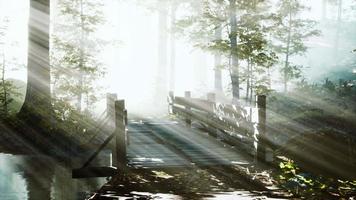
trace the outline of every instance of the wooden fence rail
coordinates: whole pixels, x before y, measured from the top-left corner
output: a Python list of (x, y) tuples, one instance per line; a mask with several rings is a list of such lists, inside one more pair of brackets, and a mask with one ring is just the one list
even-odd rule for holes
[[(110, 94), (112, 95), (108, 95), (108, 103), (107, 112), (109, 118), (113, 118), (114, 122), (113, 132), (109, 135), (105, 134), (105, 131), (100, 130), (98, 136), (105, 140), (97, 148), (94, 152), (88, 159), (81, 168), (77, 169), (73, 169), (72, 174), (73, 179), (74, 178), (106, 177), (111, 176), (119, 172), (126, 170), (127, 164), (126, 150), (127, 146), (127, 133), (126, 129), (127, 123), (127, 111), (125, 108), (125, 100), (116, 100), (116, 95)], [(112, 157), (112, 166), (92, 166), (93, 162), (99, 155), (103, 150), (111, 147)], [(110, 127), (111, 123), (110, 121), (106, 124)]]
[[(258, 160), (271, 161), (271, 157), (266, 155), (266, 150), (267, 146), (265, 142), (267, 137), (266, 132), (266, 96), (261, 95), (257, 97), (257, 108), (247, 108), (242, 106), (217, 102), (214, 93), (207, 93), (207, 99), (193, 98), (191, 96), (191, 92), (185, 92), (185, 97), (174, 96), (174, 92), (169, 92), (169, 109), (171, 113), (180, 116), (184, 118), (187, 125), (190, 126), (193, 120), (206, 125), (212, 132), (216, 132), (217, 129), (227, 137), (229, 141), (235, 144), (242, 144), (247, 147), (245, 150), (254, 155)], [(252, 109), (258, 109), (258, 121), (252, 121)], [(253, 146), (256, 142), (258, 145), (257, 149)]]

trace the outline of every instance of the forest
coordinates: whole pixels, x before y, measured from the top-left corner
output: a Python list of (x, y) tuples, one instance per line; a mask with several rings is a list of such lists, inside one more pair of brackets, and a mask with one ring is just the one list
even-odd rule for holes
[(163, 199), (339, 199), (352, 200), (356, 197), (356, 1), (351, 0), (82, 0), (0, 0), (0, 199), (19, 200), (52, 200)]

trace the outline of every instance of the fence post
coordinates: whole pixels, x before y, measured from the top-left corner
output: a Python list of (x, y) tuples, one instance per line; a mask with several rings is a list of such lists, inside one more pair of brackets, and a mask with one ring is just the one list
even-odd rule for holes
[(216, 98), (216, 94), (214, 93), (208, 93), (207, 96), (207, 100), (211, 102), (214, 102), (215, 104)]
[[(190, 127), (192, 122), (191, 119), (190, 114), (187, 114), (186, 119), (186, 123), (188, 127)], [(185, 91), (185, 95), (184, 95), (187, 101), (191, 101), (189, 100), (191, 97), (191, 92), (189, 91)], [(188, 111), (185, 113), (190, 113), (191, 111), (191, 107), (189, 106), (185, 106), (186, 111)]]
[(127, 135), (126, 130), (127, 112), (125, 108), (125, 101), (123, 100), (117, 100), (119, 101), (115, 101), (115, 122), (116, 130), (115, 128), (116, 140), (116, 161), (118, 170), (123, 170), (127, 167), (126, 151)]
[(110, 127), (114, 127), (115, 123), (115, 102), (117, 99), (117, 94), (111, 93), (107, 93), (106, 98), (107, 107), (106, 109), (106, 113)]
[[(212, 104), (210, 106), (209, 104), (208, 113), (206, 117), (209, 119), (207, 120), (212, 120), (210, 119), (214, 118), (214, 110), (216, 103), (216, 94), (214, 93), (207, 93), (207, 101)], [(213, 126), (210, 126), (211, 131), (209, 131), (209, 134), (213, 136), (214, 137), (218, 138), (220, 137), (219, 132), (219, 130)]]
[(174, 93), (173, 91), (169, 91), (168, 101), (169, 107), (168, 105), (168, 110), (169, 114), (174, 114), (174, 108), (173, 110), (174, 100)]
[(210, 104), (211, 102), (211, 105), (209, 105), (208, 116), (209, 117), (213, 116), (214, 112), (214, 110), (216, 103), (216, 97), (215, 93), (207, 93), (207, 99)]
[(258, 126), (258, 131), (259, 133), (258, 138), (257, 155), (257, 159), (261, 161), (272, 162), (273, 160), (273, 155), (271, 155), (272, 151), (268, 146), (267, 143), (268, 138), (266, 130), (266, 96), (264, 95), (259, 95), (257, 96), (258, 116), (259, 121)]

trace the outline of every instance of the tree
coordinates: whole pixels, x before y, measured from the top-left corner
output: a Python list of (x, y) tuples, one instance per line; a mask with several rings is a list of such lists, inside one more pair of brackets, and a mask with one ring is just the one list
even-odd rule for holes
[(300, 3), (299, 0), (280, 0), (279, 3), (277, 12), (281, 20), (279, 27), (276, 28), (275, 33), (275, 38), (279, 43), (274, 43), (275, 51), (281, 55), (284, 55), (283, 67), (282, 67), (281, 71), (283, 75), (283, 79), (284, 91), (287, 91), (287, 86), (289, 81), (295, 78), (299, 78), (301, 75), (301, 66), (299, 65), (292, 64), (291, 57), (295, 55), (302, 55), (307, 51), (307, 47), (304, 43), (306, 39), (319, 34), (319, 31), (315, 30), (314, 27), (316, 23), (314, 21), (302, 19), (298, 16), (301, 12), (307, 8)]
[(167, 80), (168, 52), (168, 16), (169, 10), (168, 5), (168, 1), (164, 0), (157, 0), (158, 18), (158, 53), (158, 58), (157, 79), (157, 96), (158, 96), (160, 100), (164, 100), (166, 98), (162, 98), (167, 95)]
[(170, 38), (170, 82), (169, 87), (170, 91), (174, 91), (175, 89), (175, 76), (176, 58), (176, 36), (174, 30), (175, 30), (176, 18), (176, 13), (178, 9), (179, 5), (179, 2), (175, 0), (171, 0), (170, 7), (170, 26), (171, 31)]
[(322, 21), (325, 21), (327, 16), (327, 2), (328, 4), (327, 0), (322, 0), (322, 6), (321, 4), (322, 8), (322, 18), (321, 16)]
[(92, 104), (97, 101), (98, 91), (94, 83), (104, 75), (104, 65), (98, 61), (97, 55), (106, 42), (95, 37), (95, 32), (98, 28), (99, 24), (103, 22), (103, 15), (100, 9), (103, 5), (96, 1), (90, 0), (86, 1), (80, 0), (60, 0), (58, 3), (60, 10), (59, 22), (55, 25), (56, 34), (53, 41), (54, 46), (52, 55), (53, 63), (53, 92), (55, 98), (74, 103), (77, 111), (82, 112), (85, 104), (85, 110), (89, 111)]
[(2, 104), (2, 114), (6, 117), (8, 113), (8, 103), (10, 103), (8, 97), (8, 85), (5, 78), (6, 66), (5, 44), (6, 40), (6, 33), (8, 26), (9, 19), (4, 19), (2, 23), (3, 24), (1, 28), (0, 26), (0, 43), (2, 50), (2, 54), (1, 73), (2, 75), (1, 80), (1, 84), (2, 92), (0, 98), (0, 100)]
[[(219, 52), (215, 52), (214, 55), (214, 72), (215, 70), (214, 77), (214, 88), (216, 92), (218, 94), (223, 92), (222, 75), (221, 64), (222, 66), (222, 56)], [(215, 40), (218, 41), (222, 40), (222, 29), (221, 24), (217, 23), (216, 25), (215, 34)]]
[[(9, 41), (7, 32), (8, 30), (9, 19), (5, 18), (2, 22), (2, 26), (0, 28), (0, 46), (2, 50), (1, 55), (1, 62), (0, 64), (1, 68), (0, 91), (0, 100), (1, 106), (0, 115), (5, 118), (10, 114), (12, 114), (10, 108), (9, 110), (9, 105), (14, 101), (14, 97), (19, 97), (23, 95), (17, 91), (18, 89), (13, 82), (13, 81), (7, 79), (7, 71), (10, 70), (16, 70), (18, 66), (18, 61), (17, 63), (16, 58), (12, 60), (10, 56), (8, 58), (6, 54), (7, 49), (8, 48), (6, 47), (14, 45), (11, 43), (9, 45), (8, 41)], [(15, 62), (10, 62), (13, 61)]]
[[(222, 93), (222, 73), (221, 71), (224, 65), (224, 58), (228, 55), (222, 55), (227, 53), (218, 48), (213, 48), (214, 44), (227, 42), (226, 37), (227, 37), (225, 28), (228, 22), (227, 12), (228, 5), (226, 2), (220, 1), (215, 1), (201, 0), (199, 1), (192, 1), (186, 3), (190, 9), (190, 14), (184, 17), (177, 20), (177, 31), (188, 38), (194, 45), (194, 46), (202, 49), (211, 51), (214, 55), (214, 78), (215, 76), (214, 85), (214, 90), (218, 93)], [(231, 54), (231, 52), (227, 54)]]
[(231, 64), (231, 75), (232, 91), (233, 99), (234, 103), (238, 103), (237, 102), (240, 97), (240, 87), (239, 72), (240, 74), (239, 67), (237, 39), (237, 14), (236, 16), (237, 9), (236, 0), (229, 0), (229, 8), (230, 28), (229, 40), (230, 38), (231, 55), (232, 59)]
[[(260, 74), (267, 72), (263, 68), (270, 67), (272, 62), (275, 58), (274, 54), (268, 50), (267, 37), (266, 33), (272, 30), (270, 21), (276, 20), (267, 11), (267, 2), (255, 1), (244, 1), (230, 0), (226, 1), (220, 0), (203, 0), (203, 12), (199, 15), (192, 15), (187, 17), (179, 22), (180, 28), (183, 33), (189, 37), (191, 41), (195, 43), (195, 46), (208, 50), (214, 53), (215, 57), (215, 69), (221, 69), (222, 64), (230, 73), (233, 100), (236, 104), (240, 97), (241, 83), (246, 82), (246, 98), (250, 98), (252, 91), (260, 87), (262, 83)], [(219, 70), (215, 70), (216, 86), (217, 91), (221, 86), (221, 75)]]
[[(185, 1), (180, 1), (181, 7), (185, 9), (185, 11), (189, 10), (190, 15), (179, 18), (176, 21), (175, 30), (177, 35), (186, 36), (194, 45), (203, 49), (204, 51), (204, 45), (215, 40), (217, 41), (222, 40), (223, 35), (223, 31), (222, 22), (225, 20), (219, 19), (213, 19), (209, 21), (206, 19), (204, 19), (205, 14), (207, 14), (206, 9), (209, 4), (205, 0), (201, 0), (191, 1), (187, 0)], [(214, 67), (214, 74), (215, 79), (214, 84), (214, 90), (218, 93), (222, 93), (222, 75), (221, 71), (223, 67), (222, 60), (222, 56), (220, 52), (216, 51), (212, 53), (214, 53), (214, 57), (215, 62)], [(212, 26), (207, 23), (214, 23)]]
[(336, 26), (336, 30), (334, 42), (334, 52), (335, 60), (337, 63), (339, 58), (340, 34), (342, 22), (343, 6), (343, 0), (332, 0), (331, 2), (337, 5), (337, 15)]
[(50, 0), (30, 0), (29, 29), (29, 34), (27, 74), (27, 88), (25, 100), (20, 112), (19, 115), (23, 117), (30, 122), (35, 122), (35, 124), (44, 125), (48, 125), (47, 121), (50, 117), (52, 112), (50, 82), (51, 78), (50, 74), (49, 53), (49, 34), (50, 12)]
[(246, 102), (252, 102), (253, 98), (253, 93), (258, 94), (266, 94), (271, 90), (269, 69), (276, 63), (277, 59), (276, 55), (270, 48), (269, 41), (267, 40), (276, 23), (274, 15), (265, 14), (265, 5), (252, 4), (244, 9), (248, 9), (246, 13), (240, 17), (238, 33), (239, 42), (238, 49), (240, 53), (240, 60), (245, 61), (245, 67), (240, 79), (246, 83)]

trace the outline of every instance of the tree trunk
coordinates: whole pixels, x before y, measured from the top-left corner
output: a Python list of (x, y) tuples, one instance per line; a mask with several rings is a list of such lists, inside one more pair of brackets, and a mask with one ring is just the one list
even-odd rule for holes
[(233, 100), (234, 103), (238, 103), (240, 97), (239, 70), (238, 56), (237, 43), (237, 26), (236, 5), (236, 0), (229, 0), (230, 14), (230, 23), (231, 31), (230, 35), (231, 51), (232, 58), (231, 73), (232, 88)]
[(171, 6), (171, 29), (170, 46), (171, 44), (170, 50), (171, 48), (170, 55), (170, 91), (175, 91), (175, 73), (176, 55), (176, 45), (174, 29), (175, 28), (176, 18), (177, 5), (174, 1)]
[(165, 97), (168, 93), (167, 88), (167, 65), (168, 39), (168, 26), (167, 28), (168, 20), (168, 10), (167, 1), (165, 0), (158, 0), (159, 11), (158, 12), (158, 27), (159, 31), (158, 44), (158, 61), (157, 80), (156, 85), (157, 89), (156, 94), (157, 92), (156, 98), (158, 98), (157, 100), (161, 103), (165, 102)]
[(334, 49), (334, 53), (336, 64), (338, 63), (339, 55), (339, 46), (340, 34), (342, 19), (342, 12), (343, 2), (342, 0), (338, 0), (338, 7), (337, 22), (335, 38)]
[(77, 104), (76, 106), (78, 111), (81, 112), (82, 110), (83, 92), (82, 90), (84, 81), (83, 71), (84, 67), (84, 30), (83, 11), (83, 0), (80, 0), (80, 23), (80, 46), (80, 57), (78, 77), (78, 85), (80, 89), (80, 90), (77, 95)]
[[(215, 90), (217, 94), (222, 94), (223, 90), (222, 83), (222, 73), (220, 68), (221, 66), (221, 62), (222, 58), (220, 53), (218, 52), (216, 52), (214, 56), (214, 58), (215, 74), (214, 77), (215, 77), (214, 82)], [(221, 25), (217, 25), (217, 27), (215, 30), (215, 40), (217, 40), (217, 41), (222, 39), (222, 29)]]
[(49, 49), (49, 34), (50, 12), (50, 0), (30, 0), (29, 29), (28, 59), (27, 71), (28, 75), (27, 86), (27, 90), (24, 104), (23, 105), (19, 114), (21, 116), (25, 116), (27, 120), (31, 120), (37, 124), (42, 122), (48, 124), (48, 120), (52, 112), (51, 104), (50, 81)]
[(327, 0), (322, 0), (322, 21), (325, 21), (326, 20), (327, 12)]
[(6, 80), (5, 76), (6, 64), (5, 52), (3, 52), (2, 69), (2, 80), (1, 78), (3, 93), (3, 112), (5, 113), (3, 113), (6, 118), (8, 114), (8, 97), (6, 85)]
[(292, 15), (291, 8), (289, 8), (289, 25), (288, 29), (287, 44), (285, 55), (285, 60), (284, 73), (284, 91), (286, 94), (288, 87), (288, 73), (289, 63), (290, 49), (292, 25)]
[(272, 78), (271, 71), (271, 67), (268, 67), (267, 71), (268, 83), (268, 89), (271, 90), (272, 88), (272, 80), (271, 76)]
[(252, 79), (250, 67), (251, 63), (250, 65), (250, 59), (248, 59), (247, 67), (247, 71), (246, 86), (246, 101), (247, 103), (249, 99), (250, 85), (250, 80)]
[[(254, 99), (253, 98), (253, 91), (254, 83), (252, 77), (250, 80), (250, 97), (249, 102), (251, 106), (252, 104)], [(250, 64), (250, 70), (252, 74), (253, 69), (253, 65)]]

